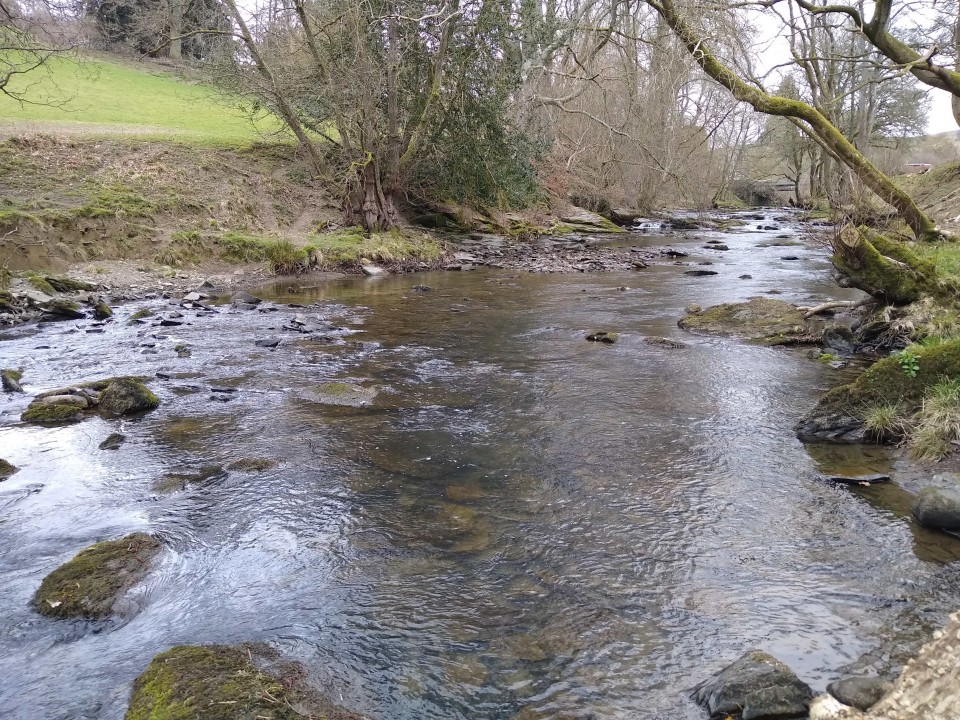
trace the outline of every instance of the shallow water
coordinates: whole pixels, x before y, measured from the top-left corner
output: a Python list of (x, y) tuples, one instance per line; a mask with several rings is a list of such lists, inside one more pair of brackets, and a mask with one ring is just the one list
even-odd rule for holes
[[(907, 477), (917, 470), (881, 451), (801, 446), (790, 427), (822, 391), (844, 377), (798, 350), (772, 349), (686, 334), (675, 327), (685, 305), (740, 300), (772, 290), (797, 303), (851, 295), (831, 284), (823, 248), (755, 246), (783, 232), (722, 234), (730, 252), (698, 250), (707, 234), (673, 243), (716, 263), (717, 277), (690, 278), (669, 264), (627, 274), (540, 276), (485, 271), (348, 280), (309, 289), (291, 281), (263, 291), (278, 310), (191, 315), (180, 328), (129, 325), (124, 319), (141, 307), (169, 308), (163, 300), (125, 306), (101, 335), (69, 322), (0, 342), (0, 367), (23, 366), (29, 392), (116, 374), (167, 375), (151, 382), (164, 404), (140, 419), (91, 420), (58, 429), (27, 427), (16, 420), (30, 396), (0, 398), (0, 455), (22, 468), (0, 491), (0, 716), (15, 718), (121, 718), (133, 680), (155, 654), (177, 643), (265, 641), (306, 664), (314, 682), (342, 704), (376, 718), (700, 718), (685, 690), (753, 646), (773, 652), (819, 690), (845, 668), (890, 671), (957, 606), (960, 540), (918, 529), (908, 518), (909, 495), (898, 486), (849, 489), (823, 483), (817, 473), (887, 471)], [(158, 566), (132, 594), (123, 617), (106, 624), (46, 620), (27, 606), (43, 576), (94, 541), (139, 530), (159, 534), (168, 546)], [(230, 472), (168, 495), (152, 490), (159, 477), (247, 457), (272, 458), (278, 466), (259, 474)], [(316, 384), (341, 379), (380, 389), (369, 408), (335, 407), (316, 402)], [(297, 314), (344, 328), (318, 339), (278, 329)], [(585, 342), (584, 335), (601, 328), (622, 333), (614, 346)], [(683, 340), (689, 347), (678, 351), (642, 342), (647, 334)], [(98, 443), (118, 429), (129, 437), (118, 451), (98, 451)], [(211, 386), (237, 388), (230, 401), (211, 400)], [(282, 337), (276, 351), (254, 347), (256, 338)], [(179, 343), (191, 346), (191, 358), (177, 357)]]

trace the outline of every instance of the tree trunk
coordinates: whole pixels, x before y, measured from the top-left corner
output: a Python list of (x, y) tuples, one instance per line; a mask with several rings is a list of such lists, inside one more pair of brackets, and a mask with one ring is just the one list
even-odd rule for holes
[(182, 42), (183, 24), (184, 6), (182, 0), (170, 0), (169, 5), (169, 18), (168, 18), (170, 42), (168, 48), (169, 58), (176, 60), (182, 59)]
[(902, 305), (914, 302), (924, 294), (938, 294), (941, 290), (935, 266), (919, 258), (902, 243), (894, 241), (864, 227), (857, 228), (847, 224), (832, 241), (834, 254), (831, 259), (835, 267), (852, 281), (853, 285), (888, 303)]
[(647, 0), (648, 4), (661, 14), (704, 72), (726, 88), (739, 100), (748, 103), (764, 114), (795, 118), (804, 124), (829, 153), (840, 160), (858, 175), (861, 181), (884, 201), (893, 206), (904, 221), (913, 231), (918, 240), (938, 240), (944, 237), (932, 221), (906, 192), (900, 188), (875, 166), (817, 109), (803, 102), (769, 94), (745, 81), (710, 52), (706, 44), (677, 10), (673, 0)]
[(345, 194), (343, 208), (345, 222), (349, 225), (361, 225), (366, 232), (381, 232), (396, 227), (400, 221), (396, 206), (394, 192), (389, 190), (385, 191), (381, 182), (378, 164), (372, 157), (358, 170), (355, 187)]

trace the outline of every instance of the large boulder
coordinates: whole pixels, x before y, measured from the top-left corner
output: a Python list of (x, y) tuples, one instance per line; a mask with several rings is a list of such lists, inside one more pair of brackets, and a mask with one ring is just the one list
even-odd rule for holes
[(148, 535), (137, 533), (120, 539), (98, 543), (82, 551), (71, 560), (58, 568), (45, 578), (34, 596), (32, 606), (40, 613), (54, 618), (81, 617), (93, 619), (108, 617), (112, 614), (116, 601), (148, 572), (151, 562), (161, 549), (161, 542)]
[(722, 304), (689, 313), (678, 322), (679, 327), (693, 332), (711, 335), (736, 337), (769, 345), (794, 344), (802, 342), (814, 342), (820, 338), (812, 336), (808, 322), (796, 307), (783, 301), (766, 298), (755, 298), (746, 302)]
[(339, 707), (303, 683), (304, 669), (297, 664), (281, 660), (267, 648), (256, 646), (210, 646), (177, 646), (155, 656), (146, 669), (135, 681), (125, 720), (155, 720), (181, 718), (202, 718), (206, 720), (253, 720), (257, 718), (269, 718), (273, 720), (301, 720), (309, 717), (330, 720), (363, 720), (360, 716)]
[(0, 481), (7, 479), (20, 470), (7, 460), (0, 458)]
[(102, 414), (115, 416), (154, 409), (160, 404), (159, 399), (141, 381), (131, 378), (119, 378), (108, 385), (101, 393), (99, 397), (99, 407)]
[(923, 489), (917, 496), (912, 507), (912, 514), (919, 524), (931, 528), (947, 530), (960, 530), (960, 488), (942, 488), (931, 487)]
[(758, 650), (751, 650), (738, 660), (693, 689), (693, 699), (708, 711), (711, 717), (737, 717), (746, 720), (781, 719), (806, 717), (809, 703), (813, 696), (811, 689), (796, 676), (789, 667), (768, 653)]

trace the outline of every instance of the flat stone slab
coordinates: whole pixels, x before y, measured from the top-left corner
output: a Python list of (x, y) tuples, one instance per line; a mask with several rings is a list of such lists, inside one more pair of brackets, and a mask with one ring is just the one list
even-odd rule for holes
[(863, 485), (863, 486), (882, 483), (887, 483), (891, 481), (891, 477), (885, 474), (878, 473), (855, 476), (829, 475), (823, 476), (828, 481), (840, 484), (855, 485)]

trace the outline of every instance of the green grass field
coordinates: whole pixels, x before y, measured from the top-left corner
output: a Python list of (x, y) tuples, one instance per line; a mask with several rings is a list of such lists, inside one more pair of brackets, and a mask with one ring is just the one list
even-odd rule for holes
[(0, 136), (32, 132), (111, 137), (129, 135), (141, 138), (177, 140), (222, 146), (246, 145), (269, 137), (275, 141), (280, 124), (271, 116), (261, 117), (255, 123), (211, 86), (189, 81), (154, 65), (108, 59), (104, 56), (88, 56), (80, 59), (54, 58), (46, 66), (11, 80), (11, 90), (23, 92), (29, 102), (22, 103), (0, 94)]

